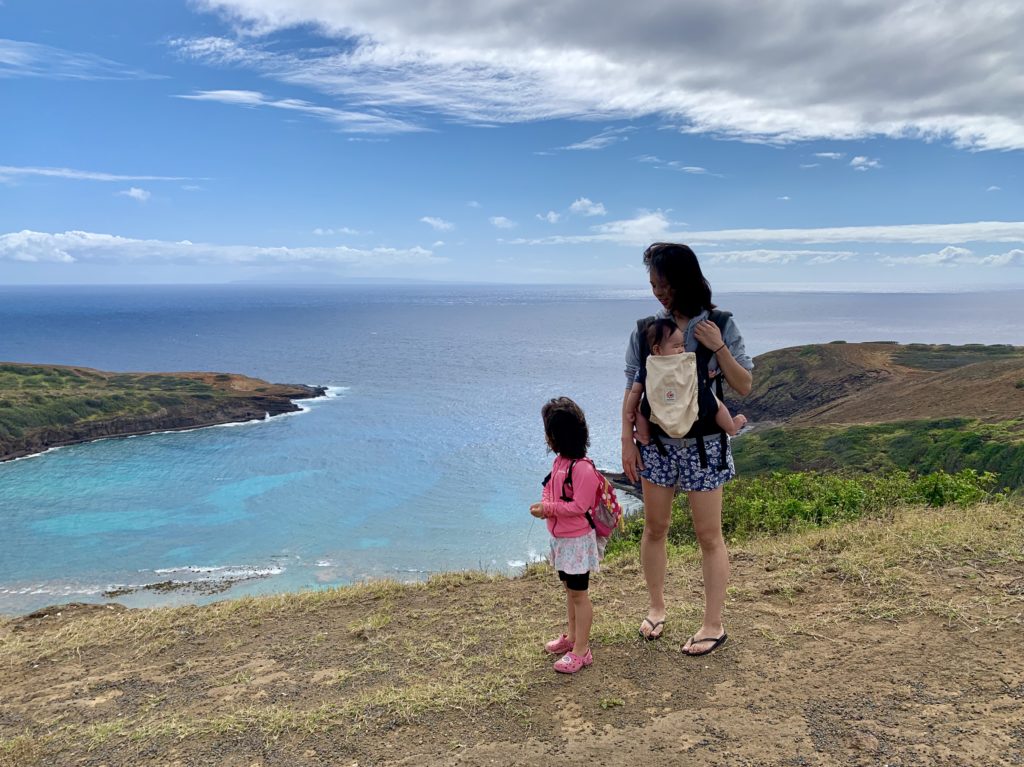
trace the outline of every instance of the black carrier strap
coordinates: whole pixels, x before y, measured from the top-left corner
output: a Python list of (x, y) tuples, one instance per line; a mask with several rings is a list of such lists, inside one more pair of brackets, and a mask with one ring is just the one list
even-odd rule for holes
[[(700, 465), (703, 470), (709, 466), (704, 437), (719, 433), (720, 451), (718, 471), (727, 470), (727, 456), (728, 438), (725, 432), (720, 429), (715, 421), (716, 412), (712, 411), (698, 422), (687, 436), (696, 438)], [(703, 345), (699, 345), (696, 354), (698, 374), (698, 384), (701, 391), (714, 390), (719, 401), (724, 401), (724, 394), (721, 369), (713, 381), (710, 378), (710, 362), (714, 352)], [(724, 343), (724, 329), (732, 313), (712, 308), (708, 314), (708, 319), (714, 322), (722, 333)]]

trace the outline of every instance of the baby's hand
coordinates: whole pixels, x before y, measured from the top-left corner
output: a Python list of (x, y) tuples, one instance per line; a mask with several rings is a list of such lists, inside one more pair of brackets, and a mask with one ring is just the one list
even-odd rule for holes
[(539, 502), (531, 505), (530, 508), (530, 513), (533, 517), (544, 519), (546, 516), (543, 510), (543, 504)]

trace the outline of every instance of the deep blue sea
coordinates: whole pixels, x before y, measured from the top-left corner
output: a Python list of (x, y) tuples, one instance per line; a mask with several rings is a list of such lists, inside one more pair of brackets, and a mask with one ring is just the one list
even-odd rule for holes
[[(526, 512), (549, 466), (538, 410), (545, 400), (563, 394), (576, 398), (588, 415), (597, 465), (616, 469), (624, 349), (633, 321), (659, 308), (647, 291), (568, 286), (369, 286), (0, 288), (0, 360), (85, 366), (114, 371), (212, 371), (241, 373), (277, 382), (328, 385), (332, 396), (307, 402), (304, 412), (256, 423), (94, 442), (0, 465), (0, 613), (23, 613), (51, 603), (106, 600), (102, 592), (114, 586), (141, 586), (168, 580), (234, 582), (223, 594), (135, 592), (115, 600), (132, 606), (207, 601), (246, 594), (314, 588), (378, 578), (415, 579), (433, 572), (471, 568), (510, 573), (547, 550), (546, 529)], [(1024, 344), (1023, 291), (945, 294), (720, 294), (718, 305), (733, 311), (752, 355), (787, 346), (829, 340)]]

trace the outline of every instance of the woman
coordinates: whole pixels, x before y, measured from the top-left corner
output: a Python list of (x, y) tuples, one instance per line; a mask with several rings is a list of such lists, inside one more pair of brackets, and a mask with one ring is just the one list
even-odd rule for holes
[[(661, 439), (662, 445), (652, 444), (638, 447), (633, 437), (633, 413), (627, 411), (627, 396), (642, 363), (639, 331), (634, 329), (626, 355), (626, 396), (623, 401), (622, 424), (622, 457), (624, 473), (634, 482), (642, 478), (645, 524), (641, 545), (641, 561), (651, 602), (639, 631), (647, 640), (659, 639), (664, 629), (666, 618), (664, 587), (667, 560), (666, 537), (671, 519), (671, 509), (676, 490), (687, 491), (695, 531), (701, 551), (705, 598), (704, 622), (682, 647), (686, 655), (705, 655), (720, 646), (726, 639), (722, 616), (730, 568), (722, 530), (722, 486), (736, 474), (727, 441), (718, 434), (692, 439)], [(692, 250), (684, 244), (655, 243), (646, 250), (642, 259), (648, 271), (653, 294), (663, 307), (658, 316), (672, 318), (685, 332), (685, 351), (696, 352), (700, 344), (712, 353), (708, 368), (711, 376), (723, 375), (729, 386), (742, 397), (751, 391), (753, 362), (746, 352), (741, 334), (730, 316), (721, 327), (707, 318), (715, 306), (711, 301), (711, 289)], [(696, 442), (703, 439), (703, 451)]]

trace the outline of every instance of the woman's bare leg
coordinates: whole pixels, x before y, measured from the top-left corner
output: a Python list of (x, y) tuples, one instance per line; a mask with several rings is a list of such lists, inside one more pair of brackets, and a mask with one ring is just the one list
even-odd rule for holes
[(706, 650), (712, 643), (700, 640), (717, 638), (724, 633), (722, 615), (726, 594), (726, 588), (730, 573), (730, 565), (722, 531), (722, 488), (710, 491), (688, 493), (694, 528), (702, 554), (702, 569), (704, 582), (705, 604), (703, 624), (694, 636), (694, 642), (683, 648), (685, 652), (691, 647), (696, 652)]
[(646, 636), (660, 636), (663, 627), (654, 625), (666, 618), (666, 608), (664, 594), (664, 586), (667, 563), (666, 539), (671, 519), (671, 509), (675, 491), (674, 487), (663, 487), (642, 479), (645, 522), (641, 543), (641, 563), (649, 595), (649, 609), (647, 619), (640, 627), (640, 631)]

